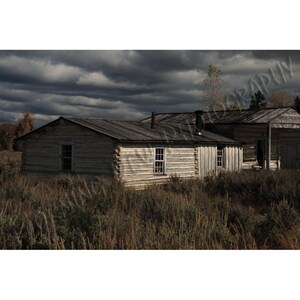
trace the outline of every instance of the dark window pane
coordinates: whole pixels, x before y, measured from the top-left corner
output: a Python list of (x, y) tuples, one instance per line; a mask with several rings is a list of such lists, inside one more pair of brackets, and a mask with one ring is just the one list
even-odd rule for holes
[(155, 160), (163, 161), (164, 159), (164, 149), (162, 149), (158, 148), (157, 150), (156, 148)]
[(72, 167), (72, 162), (71, 158), (63, 158), (62, 161), (62, 169), (65, 171), (71, 171)]
[(72, 145), (62, 145), (62, 156), (65, 157), (72, 157)]
[(61, 160), (61, 167), (63, 171), (71, 171), (72, 169), (72, 145), (62, 145), (61, 152), (62, 153)]
[(224, 150), (223, 146), (217, 146), (217, 167), (223, 167), (223, 148)]
[(157, 174), (164, 174), (165, 172), (165, 165), (164, 148), (156, 148), (155, 151), (155, 156), (154, 169), (154, 173)]
[(164, 163), (162, 162), (155, 162), (155, 173), (160, 173), (158, 174), (163, 173), (164, 173)]

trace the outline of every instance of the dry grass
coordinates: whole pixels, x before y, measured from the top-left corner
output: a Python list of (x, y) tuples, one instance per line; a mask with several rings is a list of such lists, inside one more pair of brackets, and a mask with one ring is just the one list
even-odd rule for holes
[[(124, 187), (117, 182), (99, 178), (91, 182), (82, 177), (57, 177), (44, 182), (14, 174), (6, 176), (3, 171), (0, 177), (0, 249), (7, 249), (300, 249), (300, 222), (299, 207), (300, 191), (299, 186), (300, 180), (297, 172), (265, 172), (234, 174), (226, 174), (214, 179), (209, 179), (204, 182), (196, 180), (183, 180), (173, 177), (167, 185), (153, 186), (143, 191), (137, 191)], [(10, 171), (5, 166), (6, 174)], [(4, 160), (2, 155), (0, 166)]]
[(17, 174), (20, 172), (21, 162), (21, 152), (5, 151), (0, 151), (0, 174), (7, 174), (5, 175), (12, 174)]

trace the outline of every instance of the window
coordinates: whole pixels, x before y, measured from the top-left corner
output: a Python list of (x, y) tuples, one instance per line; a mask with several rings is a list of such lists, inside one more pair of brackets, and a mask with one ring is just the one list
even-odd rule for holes
[(154, 172), (154, 174), (160, 175), (164, 175), (165, 173), (165, 168), (166, 170), (165, 163), (165, 149), (163, 148), (156, 148), (155, 151)]
[(223, 164), (224, 156), (224, 147), (222, 146), (217, 146), (217, 167), (223, 167), (224, 163)]
[(72, 171), (72, 145), (61, 145), (61, 170), (64, 171)]

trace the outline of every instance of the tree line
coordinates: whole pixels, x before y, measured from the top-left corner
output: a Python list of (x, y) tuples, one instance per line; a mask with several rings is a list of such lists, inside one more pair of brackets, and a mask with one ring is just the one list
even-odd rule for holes
[(0, 152), (1, 150), (5, 150), (12, 151), (14, 148), (14, 142), (15, 138), (19, 137), (25, 134), (30, 132), (36, 128), (35, 122), (33, 118), (29, 112), (24, 112), (22, 118), (21, 118), (15, 123), (6, 123), (0, 124)]
[(230, 109), (232, 110), (246, 108), (252, 109), (256, 109), (268, 107), (276, 107), (293, 106), (300, 114), (300, 100), (299, 96), (294, 97), (290, 95), (286, 92), (282, 90), (274, 90), (271, 94), (267, 100), (265, 96), (262, 91), (258, 90), (251, 96), (249, 107), (241, 107), (241, 103), (239, 101), (233, 102), (228, 102), (228, 97), (224, 89), (221, 70), (217, 66), (213, 65), (209, 65), (206, 75), (203, 81), (203, 87), (204, 97), (209, 101), (209, 110), (217, 110)]

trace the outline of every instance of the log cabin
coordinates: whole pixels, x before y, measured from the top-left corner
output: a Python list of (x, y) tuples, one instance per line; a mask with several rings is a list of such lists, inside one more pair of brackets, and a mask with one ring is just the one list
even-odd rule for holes
[[(210, 111), (204, 112), (202, 116), (205, 129), (209, 130), (218, 134), (243, 142), (243, 158), (242, 169), (269, 169), (273, 170), (286, 169), (300, 169), (300, 116), (298, 112), (291, 107), (282, 107), (280, 108), (270, 108), (254, 109), (234, 110)], [(156, 115), (157, 122), (164, 124), (192, 124), (195, 119), (194, 113), (162, 113)], [(142, 122), (149, 122), (149, 118), (145, 118)]]
[(237, 172), (241, 170), (243, 154), (241, 142), (203, 129), (202, 115), (198, 112), (195, 116), (195, 123), (187, 125), (175, 124), (161, 124), (156, 121), (154, 113), (149, 123), (133, 121), (107, 120), (96, 118), (61, 117), (17, 139), (17, 146), (22, 152), (22, 165), (21, 170), (23, 174), (34, 176), (48, 176), (62, 174), (81, 174), (89, 176), (104, 176), (117, 179), (126, 185), (141, 188), (153, 183), (163, 183), (173, 176), (188, 178), (202, 178), (226, 171)]

